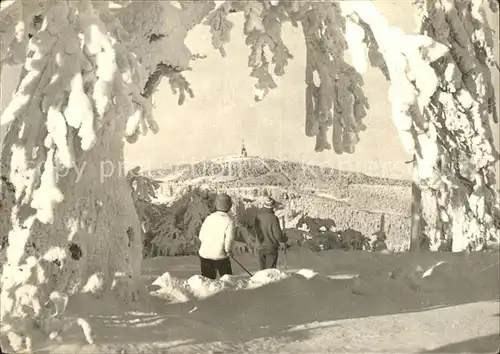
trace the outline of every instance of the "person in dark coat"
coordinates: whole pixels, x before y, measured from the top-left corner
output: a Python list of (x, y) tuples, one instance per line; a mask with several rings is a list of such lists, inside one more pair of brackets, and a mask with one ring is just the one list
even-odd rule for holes
[(282, 247), (286, 247), (286, 243), (288, 239), (284, 234), (281, 228), (279, 220), (274, 211), (277, 203), (273, 198), (267, 198), (263, 207), (256, 216), (254, 222), (255, 233), (258, 245), (257, 248), (260, 267), (261, 270), (277, 267), (278, 255), (281, 243)]

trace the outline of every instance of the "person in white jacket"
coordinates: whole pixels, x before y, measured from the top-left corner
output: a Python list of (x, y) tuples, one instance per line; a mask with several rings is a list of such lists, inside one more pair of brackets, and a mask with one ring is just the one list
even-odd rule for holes
[(232, 270), (230, 258), (232, 257), (232, 248), (235, 236), (235, 225), (228, 213), (232, 206), (232, 199), (226, 194), (219, 194), (216, 199), (215, 203), (216, 211), (208, 216), (203, 223), (199, 234), (199, 238), (201, 245), (198, 253), (200, 258), (201, 275), (211, 279), (216, 279), (218, 272), (220, 277), (226, 274), (232, 275)]

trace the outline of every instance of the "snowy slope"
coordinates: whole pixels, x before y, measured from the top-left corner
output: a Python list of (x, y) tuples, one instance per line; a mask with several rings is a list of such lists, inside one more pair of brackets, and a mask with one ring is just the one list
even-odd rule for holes
[[(173, 304), (153, 296), (150, 302), (139, 307), (119, 306), (115, 300), (107, 302), (103, 299), (99, 308), (91, 307), (82, 299), (74, 299), (68, 310), (88, 318), (93, 326), (96, 341), (95, 345), (84, 345), (77, 330), (69, 334), (63, 343), (51, 345), (52, 352), (67, 353), (150, 353), (154, 352), (183, 353), (278, 353), (347, 352), (409, 352), (418, 353), (435, 350), (451, 345), (454, 352), (494, 352), (498, 345), (498, 254), (422, 254), (415, 258), (411, 254), (386, 255), (357, 252), (328, 252), (316, 254), (302, 250), (288, 254), (288, 276), (284, 271), (284, 259), (279, 260), (280, 269), (274, 273), (280, 276), (270, 283), (250, 290), (227, 289), (204, 299), (192, 298), (189, 302)], [(144, 267), (144, 284), (161, 283), (159, 276), (168, 271), (173, 279), (190, 282), (199, 293), (222, 282), (199, 281), (197, 257), (169, 257), (146, 260)], [(304, 267), (319, 273), (310, 279), (302, 275), (292, 273)], [(254, 272), (257, 261), (250, 257), (243, 257), (238, 259)], [(231, 281), (250, 281), (233, 262), (236, 277)], [(254, 279), (271, 280), (263, 273), (256, 273)]]

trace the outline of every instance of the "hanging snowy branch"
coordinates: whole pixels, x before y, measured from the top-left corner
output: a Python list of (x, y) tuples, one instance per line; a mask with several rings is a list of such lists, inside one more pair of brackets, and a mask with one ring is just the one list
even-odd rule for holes
[(210, 32), (212, 35), (212, 43), (213, 47), (219, 51), (224, 58), (226, 53), (223, 45), (229, 43), (230, 39), (230, 33), (233, 26), (232, 22), (227, 19), (227, 17), (232, 8), (231, 2), (224, 2), (208, 15), (203, 24), (210, 26)]
[[(231, 12), (243, 11), (245, 18), (243, 33), (246, 37), (246, 43), (250, 47), (249, 66), (252, 70), (250, 76), (258, 79), (255, 88), (255, 100), (260, 101), (273, 89), (278, 87), (272, 75), (283, 76), (288, 62), (293, 57), (281, 39), (281, 30), (283, 23), (290, 21), (296, 26), (301, 22), (304, 32), (307, 54), (306, 81), (306, 119), (305, 130), (307, 136), (316, 137), (316, 152), (333, 148), (328, 142), (327, 134), (329, 127), (333, 126), (332, 139), (336, 153), (354, 152), (354, 147), (359, 141), (359, 132), (365, 129), (362, 119), (366, 116), (366, 110), (369, 106), (362, 90), (363, 81), (359, 73), (344, 60), (344, 51), (348, 49), (347, 41), (351, 42), (352, 48), (358, 48), (356, 65), (366, 65), (365, 61), (358, 56), (360, 48), (365, 53), (362, 43), (365, 37), (362, 27), (351, 21), (346, 28), (345, 19), (336, 3), (330, 2), (325, 3), (293, 1), (281, 2), (259, 1), (237, 2), (233, 1), (224, 3), (207, 18), (206, 24), (211, 27), (214, 48), (224, 51), (222, 45), (229, 41), (229, 31), (233, 26), (226, 17)], [(274, 63), (274, 71), (270, 70), (270, 65)], [(315, 75), (319, 78), (317, 83), (314, 79)]]
[[(196, 25), (203, 21), (209, 12), (215, 8), (215, 2), (210, 0), (190, 1), (179, 1), (180, 8), (176, 7), (169, 2), (158, 0), (149, 2), (147, 6), (140, 2), (132, 2), (118, 13), (118, 17), (130, 37), (130, 44), (127, 49), (134, 53), (135, 57), (140, 58), (144, 77), (142, 81), (136, 84), (143, 88), (142, 96), (150, 100), (164, 76), (168, 78), (174, 94), (179, 94), (179, 105), (184, 102), (186, 92), (192, 97), (194, 96), (186, 79), (180, 73), (189, 69), (189, 63), (193, 59), (193, 55), (184, 42), (189, 31)], [(128, 139), (134, 141), (138, 138), (130, 135)]]

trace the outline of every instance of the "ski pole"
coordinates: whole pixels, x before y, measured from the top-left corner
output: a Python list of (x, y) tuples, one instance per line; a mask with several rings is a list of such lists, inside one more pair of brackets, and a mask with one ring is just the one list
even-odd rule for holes
[(248, 271), (239, 261), (234, 258), (234, 256), (230, 258), (235, 261), (243, 270), (251, 276), (253, 276), (253, 274)]
[[(287, 266), (287, 242), (288, 242), (287, 240), (284, 244), (284, 254), (285, 272), (286, 272), (288, 267)], [(281, 219), (282, 225), (282, 232), (286, 235), (285, 227), (286, 228), (285, 222), (285, 218), (283, 215)]]
[(285, 272), (286, 272), (288, 267), (287, 266), (287, 244), (285, 243), (284, 255), (285, 265)]

